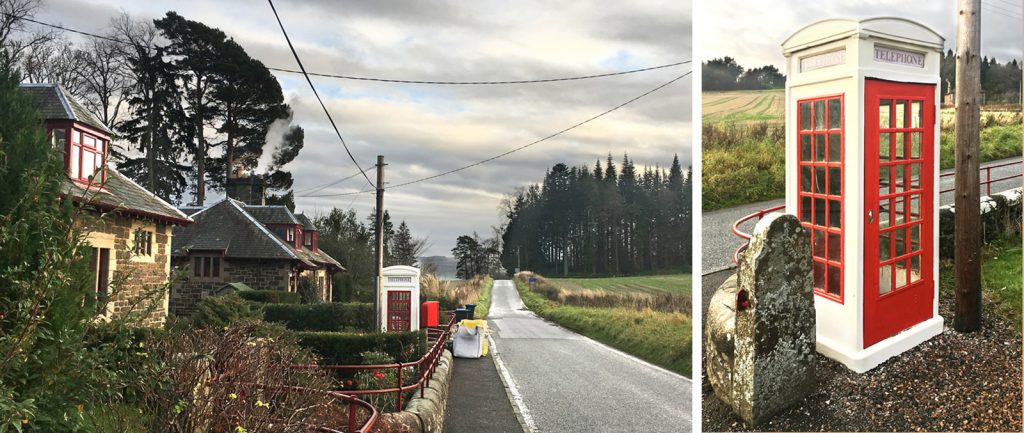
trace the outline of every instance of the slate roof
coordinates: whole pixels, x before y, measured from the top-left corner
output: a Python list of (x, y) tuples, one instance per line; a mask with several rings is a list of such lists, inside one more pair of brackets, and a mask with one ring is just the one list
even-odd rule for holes
[(78, 202), (84, 202), (91, 205), (135, 216), (176, 224), (191, 224), (192, 220), (188, 216), (154, 194), (139, 185), (112, 167), (107, 167), (107, 180), (102, 188), (91, 187), (87, 190), (84, 185), (74, 182), (70, 178), (65, 180), (63, 193)]
[(62, 87), (58, 84), (46, 83), (27, 83), (18, 85), (21, 89), (33, 95), (37, 102), (39, 111), (45, 120), (73, 120), (84, 124), (110, 135), (112, 131), (83, 106)]
[(311, 219), (304, 214), (300, 213), (301, 214), (295, 214), (295, 216), (303, 226), (303, 230), (314, 231), (318, 231), (318, 229), (313, 223)]
[(287, 224), (298, 225), (302, 224), (286, 206), (280, 205), (266, 205), (262, 206), (256, 205), (245, 205), (246, 210), (261, 223), (268, 224)]
[(227, 198), (191, 215), (196, 224), (186, 227), (175, 227), (172, 242), (172, 256), (183, 257), (190, 251), (221, 251), (226, 258), (255, 259), (273, 259), (298, 261), (308, 268), (318, 268), (326, 265), (345, 270), (340, 263), (322, 251), (315, 252), (305, 249), (297, 249), (276, 235), (265, 226), (266, 222), (260, 220), (255, 214), (259, 214), (272, 221), (283, 220), (279, 210), (267, 208), (281, 208), (289, 215), (289, 219), (297, 219), (285, 206), (248, 206), (237, 200)]

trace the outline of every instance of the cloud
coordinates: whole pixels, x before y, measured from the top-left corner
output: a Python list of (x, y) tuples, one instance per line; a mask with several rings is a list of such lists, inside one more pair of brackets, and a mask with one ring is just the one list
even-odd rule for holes
[[(583, 75), (690, 60), (691, 25), (689, 1), (647, 0), (632, 2), (551, 2), (536, 0), (510, 3), (493, 0), (439, 2), (280, 0), (275, 5), (309, 71), (350, 75), (431, 80), (516, 80)], [(463, 166), (531, 142), (607, 110), (680, 75), (691, 68), (687, 65), (638, 74), (581, 81), (509, 86), (419, 86), (315, 78), (315, 82), (348, 144), (364, 169), (371, 168), (378, 153), (387, 157), (386, 179), (393, 185)], [(432, 238), (431, 254), (448, 254), (458, 235), (475, 232), (490, 234), (490, 226), (500, 224), (497, 208), (502, 197), (516, 188), (540, 181), (546, 169), (559, 162), (587, 166), (611, 153), (618, 162), (626, 152), (638, 165), (667, 167), (675, 154), (689, 165), (691, 126), (691, 81), (684, 79), (629, 106), (564, 135), (484, 165), (430, 181), (388, 191), (384, 200), (393, 218), (407, 221), (416, 234)], [(266, 3), (237, 0), (216, 2), (200, 1), (51, 0), (40, 18), (89, 31), (102, 31), (109, 19), (125, 10), (136, 18), (155, 19), (170, 10), (223, 30), (268, 67), (298, 69)], [(293, 123), (306, 128), (306, 142), (301, 154), (286, 167), (293, 172), (297, 191), (324, 184), (356, 172), (302, 76), (275, 71), (294, 113)], [(332, 207), (352, 207), (363, 216), (374, 206), (373, 193), (350, 196), (297, 198), (298, 209), (313, 213), (327, 211)], [(320, 195), (358, 191), (369, 187), (361, 175), (316, 193)]]

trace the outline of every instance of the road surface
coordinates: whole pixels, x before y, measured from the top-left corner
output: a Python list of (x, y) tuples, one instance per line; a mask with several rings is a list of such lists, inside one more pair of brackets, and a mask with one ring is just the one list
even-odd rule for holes
[[(738, 206), (704, 213), (702, 218), (703, 226), (702, 233), (703, 239), (702, 274), (707, 274), (733, 267), (732, 254), (744, 241), (731, 232), (731, 225), (739, 219), (763, 209), (783, 204), (783, 199), (774, 200)], [(1017, 164), (990, 170), (992, 179), (1007, 177), (1021, 173), (1021, 165)], [(1004, 191), (1021, 186), (1021, 177), (993, 183), (992, 188), (993, 193)], [(953, 188), (954, 177), (949, 176), (940, 179), (940, 189)], [(942, 205), (952, 204), (954, 197), (952, 192), (941, 194), (940, 201)], [(996, 165), (1020, 160), (1020, 157), (982, 163), (983, 166)], [(757, 220), (752, 219), (739, 228), (749, 234)], [(988, 178), (983, 170), (980, 178), (983, 183)], [(982, 186), (982, 195), (986, 195), (986, 187)], [(953, 170), (943, 170), (943, 174)]]
[(489, 316), (497, 364), (508, 385), (513, 404), (518, 406), (527, 431), (544, 432), (616, 432), (639, 431), (662, 432), (685, 432), (691, 429), (691, 381), (684, 377), (644, 362), (541, 319), (526, 309), (511, 280), (494, 281)]

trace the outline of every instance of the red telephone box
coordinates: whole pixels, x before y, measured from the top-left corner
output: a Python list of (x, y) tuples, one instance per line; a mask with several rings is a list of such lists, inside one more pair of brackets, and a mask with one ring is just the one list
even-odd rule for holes
[(939, 67), (944, 39), (922, 24), (899, 18), (876, 18), (863, 20), (832, 19), (814, 23), (793, 34), (782, 45), (787, 60), (786, 103), (786, 210), (799, 218), (810, 231), (816, 316), (816, 343), (818, 351), (862, 373), (942, 332), (943, 320), (938, 313), (937, 283), (937, 221), (938, 105)]
[(387, 326), (389, 332), (399, 332), (411, 330), (411, 316), (412, 310), (411, 295), (411, 291), (388, 290), (387, 317), (388, 317)]

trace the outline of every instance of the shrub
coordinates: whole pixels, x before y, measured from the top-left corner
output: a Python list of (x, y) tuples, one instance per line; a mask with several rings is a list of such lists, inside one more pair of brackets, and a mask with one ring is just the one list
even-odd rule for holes
[(323, 300), (320, 296), (319, 289), (317, 288), (313, 279), (309, 277), (302, 277), (299, 282), (298, 292), (301, 304), (316, 304), (323, 303)]
[(296, 304), (300, 303), (300, 295), (299, 293), (276, 290), (254, 290), (250, 291), (242, 291), (237, 293), (241, 298), (249, 301), (262, 303), (275, 304)]
[[(375, 370), (361, 370), (354, 374), (353, 383), (360, 389), (368, 390), (394, 388), (398, 388), (397, 369)], [(392, 412), (400, 409), (397, 405), (396, 393), (387, 393), (385, 394), (373, 394), (364, 396), (367, 401), (384, 412)], [(379, 351), (368, 351), (360, 354), (363, 365), (384, 365), (396, 363), (394, 357), (387, 353)], [(403, 367), (403, 380), (402, 385), (406, 385), (413, 381), (417, 374), (416, 367)], [(403, 398), (404, 402), (408, 400)]]
[(361, 353), (374, 351), (386, 353), (397, 361), (406, 362), (417, 360), (426, 353), (426, 335), (424, 330), (418, 331), (382, 333), (353, 334), (333, 332), (296, 332), (299, 344), (310, 349), (320, 357), (321, 363), (328, 365), (346, 365), (359, 364), (363, 362)]
[(260, 315), (259, 311), (254, 311), (251, 304), (235, 294), (225, 294), (225, 295), (206, 297), (198, 303), (196, 312), (188, 319), (188, 324), (195, 327), (209, 327), (220, 328), (239, 321), (259, 319)]
[(300, 331), (359, 331), (368, 332), (373, 330), (375, 323), (375, 311), (372, 304), (362, 303), (323, 303), (308, 305), (278, 304), (269, 304), (263, 305), (263, 319), (269, 322), (280, 322), (289, 329)]

